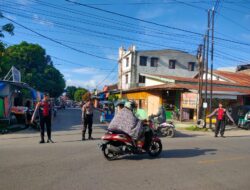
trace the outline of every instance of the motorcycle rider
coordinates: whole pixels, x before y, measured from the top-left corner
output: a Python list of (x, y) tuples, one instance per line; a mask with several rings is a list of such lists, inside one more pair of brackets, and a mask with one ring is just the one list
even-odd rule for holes
[(144, 129), (142, 121), (137, 118), (134, 113), (134, 112), (136, 108), (136, 103), (133, 101), (127, 101), (124, 106), (124, 108), (119, 111), (115, 116), (109, 125), (108, 129), (119, 130), (123, 131), (124, 132), (131, 136), (134, 140), (137, 140), (141, 135), (145, 133), (145, 143), (144, 148), (147, 149), (151, 140), (151, 134), (150, 134)]

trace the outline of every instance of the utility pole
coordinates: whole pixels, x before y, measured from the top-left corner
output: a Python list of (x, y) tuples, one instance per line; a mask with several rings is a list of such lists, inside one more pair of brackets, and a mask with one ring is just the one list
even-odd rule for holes
[[(214, 16), (215, 16), (214, 12), (215, 12), (213, 7), (212, 12), (212, 29), (211, 33), (212, 37), (211, 52), (211, 73), (210, 71), (211, 75), (210, 88), (210, 103), (209, 110), (211, 114), (212, 111), (212, 107), (213, 91), (213, 61), (214, 45)], [(209, 126), (211, 129), (212, 125), (211, 119), (210, 117)]]
[(122, 71), (123, 73), (122, 66), (122, 59), (123, 61), (122, 57), (119, 61), (120, 67), (120, 97), (122, 100), (122, 78), (123, 74)]
[[(204, 82), (203, 79), (204, 81), (204, 74), (205, 62), (205, 58), (206, 44), (206, 35), (205, 35), (203, 40), (203, 44), (202, 59), (202, 88), (201, 88), (203, 93), (203, 89)], [(205, 109), (202, 105), (203, 109), (202, 108), (203, 112), (203, 115), (202, 115), (205, 122), (206, 124), (206, 116)], [(202, 101), (203, 99), (203, 94), (202, 92)], [(203, 105), (203, 100), (202, 103)], [(206, 103), (206, 100), (205, 101)]]
[[(206, 60), (205, 58), (206, 64), (206, 69), (205, 84), (205, 101), (207, 106), (208, 99), (207, 95), (209, 94), (207, 94), (208, 88), (208, 64), (209, 48), (209, 41), (210, 35), (209, 37), (210, 31), (210, 8), (208, 11), (208, 22), (206, 38)], [(206, 117), (205, 119), (205, 126), (206, 124)], [(205, 116), (206, 114), (206, 112), (207, 108), (205, 111)]]
[(197, 115), (197, 119), (198, 121), (201, 117), (202, 105), (202, 95), (203, 79), (203, 69), (204, 71), (202, 60), (204, 59), (202, 58), (203, 52), (203, 45), (199, 45), (199, 47), (197, 53), (197, 58), (199, 66), (199, 74), (198, 78), (199, 77), (198, 81), (199, 85), (198, 92), (198, 100)]

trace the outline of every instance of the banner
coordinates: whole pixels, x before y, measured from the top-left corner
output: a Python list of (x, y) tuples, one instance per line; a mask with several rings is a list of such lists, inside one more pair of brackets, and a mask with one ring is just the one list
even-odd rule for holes
[(182, 96), (182, 108), (196, 109), (197, 108), (198, 98), (198, 94), (194, 93), (183, 93)]

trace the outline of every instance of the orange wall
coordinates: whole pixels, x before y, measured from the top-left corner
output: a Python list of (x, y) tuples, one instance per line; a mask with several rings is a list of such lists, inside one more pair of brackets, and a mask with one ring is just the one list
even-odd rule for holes
[(142, 91), (144, 92), (135, 92), (127, 93), (122, 95), (123, 98), (132, 99), (139, 100), (137, 99), (142, 99), (147, 100), (148, 98), (148, 96), (152, 95), (159, 96), (160, 100), (160, 103), (162, 103), (162, 100), (161, 91), (156, 91), (148, 92)]

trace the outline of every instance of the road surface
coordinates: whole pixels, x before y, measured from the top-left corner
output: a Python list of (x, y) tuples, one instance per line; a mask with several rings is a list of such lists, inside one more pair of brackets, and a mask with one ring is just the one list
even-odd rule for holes
[(80, 110), (74, 109), (58, 111), (58, 115), (54, 122), (53, 129), (53, 138), (56, 143), (52, 144), (39, 144), (39, 132), (31, 130), (26, 130), (19, 133), (0, 135), (0, 187), (4, 190), (42, 190), (46, 189), (51, 190), (67, 189), (74, 190), (112, 190), (114, 189), (125, 190), (131, 189), (136, 190), (143, 190), (152, 189), (157, 190), (192, 189), (217, 190), (239, 189), (246, 190), (250, 189), (250, 148), (249, 150), (250, 135), (249, 131), (230, 131), (225, 134), (231, 137), (224, 138), (214, 138), (211, 133), (179, 132), (178, 137), (172, 139), (166, 138), (162, 139), (163, 145), (163, 152), (159, 158), (152, 159), (146, 155), (134, 156), (127, 156), (119, 160), (113, 161), (106, 161), (103, 156), (97, 145), (100, 141), (99, 138), (103, 135), (106, 125), (98, 123), (98, 116), (95, 117), (94, 134), (95, 140), (91, 141), (81, 141), (81, 133)]

